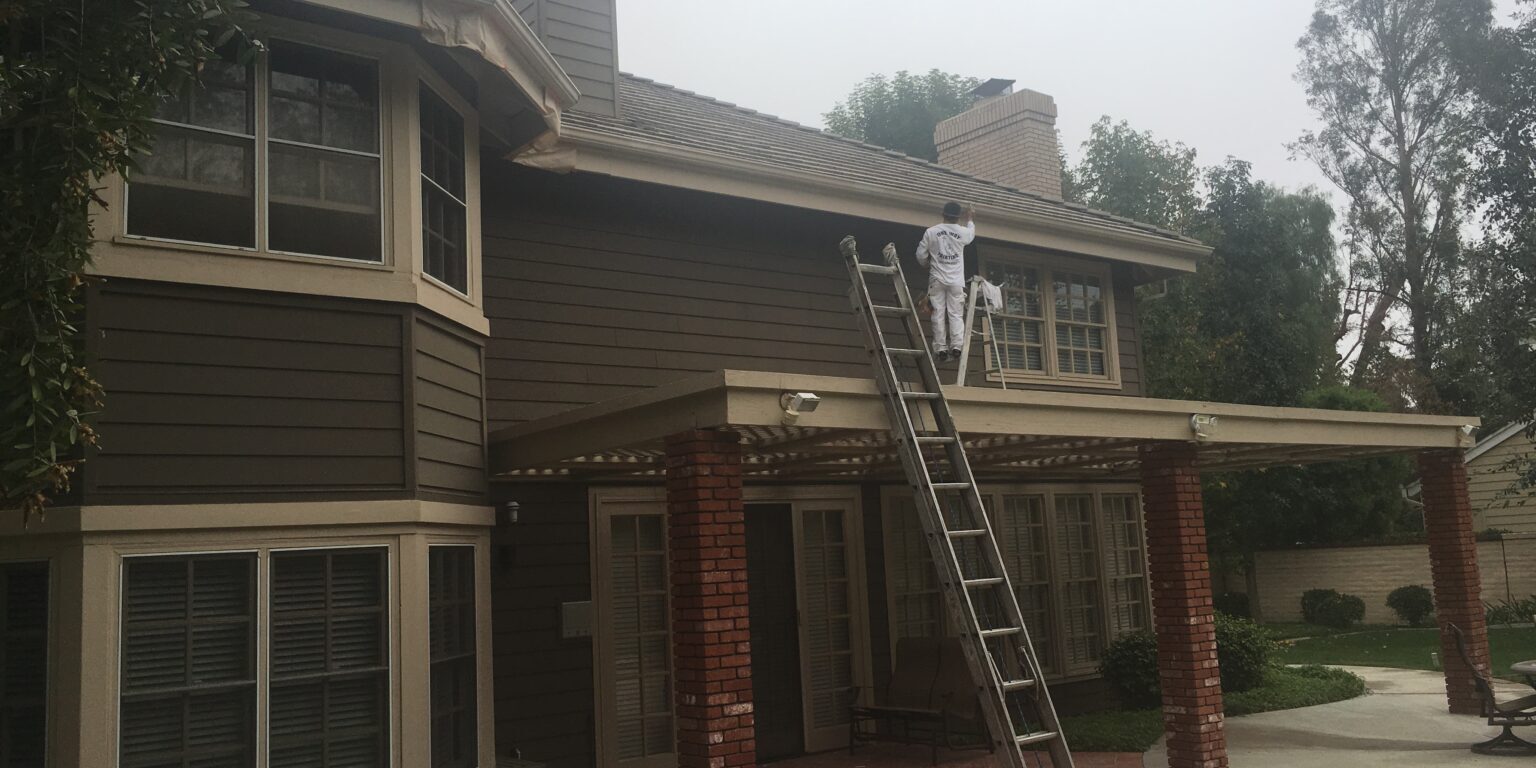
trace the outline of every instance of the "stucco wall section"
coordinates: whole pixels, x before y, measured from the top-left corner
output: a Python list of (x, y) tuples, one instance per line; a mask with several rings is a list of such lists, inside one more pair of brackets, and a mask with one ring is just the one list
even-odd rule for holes
[[(1397, 617), (1385, 603), (1388, 594), (1397, 587), (1416, 583), (1431, 588), (1430, 562), (1427, 544), (1260, 552), (1255, 559), (1257, 594), (1251, 597), (1253, 608), (1264, 621), (1301, 621), (1300, 596), (1307, 589), (1330, 588), (1359, 596), (1366, 604), (1365, 623), (1397, 624)], [(1478, 543), (1478, 559), (1484, 603), (1536, 594), (1536, 536), (1507, 537), (1502, 541), (1487, 541)]]

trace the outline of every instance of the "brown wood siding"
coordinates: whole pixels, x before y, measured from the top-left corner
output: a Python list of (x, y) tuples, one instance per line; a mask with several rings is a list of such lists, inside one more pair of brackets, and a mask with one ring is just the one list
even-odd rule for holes
[(1467, 464), (1468, 491), (1479, 529), (1493, 528), (1522, 533), (1536, 533), (1536, 491), (1515, 488), (1520, 471), (1517, 467), (1536, 450), (1523, 433), (1516, 433)]
[(499, 486), (494, 491), (497, 504), (514, 500), (520, 503), (519, 523), (494, 528), (492, 591), (494, 644), (496, 743), (500, 756), (517, 749), (524, 758), (556, 768), (587, 768), (595, 763), (593, 650), (590, 638), (570, 640), (560, 638), (560, 603), (591, 599), (587, 488), (575, 485)]
[(617, 115), (618, 105), (616, 88), (618, 72), (616, 14), (613, 0), (527, 0), (518, 4), (519, 10), (534, 28), (547, 48), (579, 89), (581, 96), (575, 109), (608, 115)]
[(477, 502), (486, 498), (484, 400), (482, 348), (479, 338), (456, 330), (449, 324), (419, 314), (414, 321), (413, 358), (416, 473), (416, 483), (420, 495), (448, 501)]
[[(868, 252), (891, 240), (902, 245), (913, 280), (925, 274), (909, 257), (919, 229), (580, 174), (565, 177), (497, 163), (487, 167), (485, 182), (485, 297), (492, 330), (487, 349), (488, 414), (493, 428), (531, 420), (712, 370), (726, 368), (865, 378), (871, 373), (846, 298), (847, 274), (835, 246), (843, 234), (855, 234)], [(1139, 394), (1139, 371), (1127, 279), (1118, 305), (1124, 388), (1114, 393)]]

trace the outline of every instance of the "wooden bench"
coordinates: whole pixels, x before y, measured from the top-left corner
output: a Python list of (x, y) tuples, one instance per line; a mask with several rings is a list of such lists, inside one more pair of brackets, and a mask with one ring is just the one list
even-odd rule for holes
[(880, 741), (929, 746), (932, 763), (937, 764), (937, 749), (989, 748), (976, 697), (977, 691), (958, 640), (953, 638), (902, 638), (897, 644), (893, 673), (883, 693), (877, 700), (867, 701), (872, 690), (864, 687), (850, 708), (849, 743), (850, 754), (859, 744)]
[(1471, 746), (1471, 751), (1481, 754), (1515, 756), (1536, 756), (1536, 744), (1513, 735), (1512, 728), (1536, 725), (1536, 694), (1502, 702), (1497, 701), (1492, 682), (1488, 672), (1474, 664), (1468, 651), (1462, 630), (1454, 624), (1449, 624), (1462, 660), (1474, 673), (1475, 683), (1482, 702), (1483, 713), (1489, 725), (1502, 727), (1502, 732), (1492, 739)]

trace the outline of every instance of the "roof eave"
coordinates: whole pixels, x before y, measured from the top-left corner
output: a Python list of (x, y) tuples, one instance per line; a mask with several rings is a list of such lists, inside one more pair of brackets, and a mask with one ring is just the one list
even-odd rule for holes
[[(567, 125), (563, 135), (562, 170), (576, 170), (688, 189), (922, 227), (934, 223), (931, 198), (901, 192), (828, 174), (799, 172), (682, 147), (619, 136)], [(1203, 244), (1151, 234), (1141, 234), (1022, 213), (991, 209), (984, 211), (984, 238), (1141, 265), (1167, 275), (1195, 272), (1198, 260), (1212, 250)], [(528, 164), (549, 168), (533, 157)]]

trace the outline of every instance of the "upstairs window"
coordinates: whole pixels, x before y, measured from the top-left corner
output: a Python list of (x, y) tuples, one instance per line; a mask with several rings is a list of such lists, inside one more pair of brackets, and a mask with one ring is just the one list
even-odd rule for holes
[(165, 240), (382, 263), (381, 126), (379, 67), (375, 60), (275, 39), (253, 66), (220, 59), (206, 63), (201, 78), (156, 111), (153, 150), (140, 157), (127, 194), (127, 235)]
[(465, 171), (464, 120), (445, 101), (423, 84), (420, 88), (420, 124), (423, 248), (425, 273), (461, 293), (467, 293), (468, 284), (467, 243), (467, 208), (465, 189)]
[(1002, 287), (1004, 309), (993, 314), (996, 337), (996, 353), (990, 341), (986, 346), (988, 369), (1000, 368), (1012, 378), (1037, 378), (1087, 384), (1114, 384), (1120, 380), (1114, 354), (1111, 289), (1107, 273), (1088, 268), (1070, 268), (1011, 259), (985, 259), (982, 271), (987, 280)]

